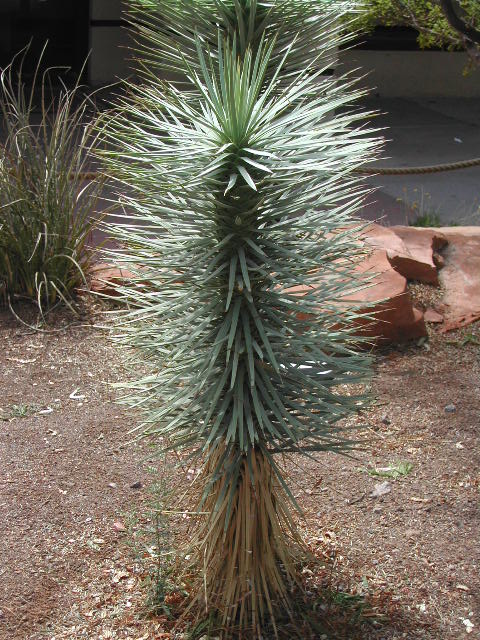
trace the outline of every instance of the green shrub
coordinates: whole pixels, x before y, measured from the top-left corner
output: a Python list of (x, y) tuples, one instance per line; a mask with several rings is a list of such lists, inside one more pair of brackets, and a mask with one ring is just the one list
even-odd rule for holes
[(75, 289), (84, 284), (84, 273), (91, 257), (86, 244), (96, 223), (94, 213), (101, 182), (82, 180), (82, 174), (87, 169), (91, 149), (96, 139), (89, 115), (92, 101), (83, 95), (78, 84), (71, 91), (62, 86), (55, 97), (48, 81), (48, 73), (38, 78), (38, 68), (31, 88), (27, 90), (21, 76), (21, 63), (18, 74), (15, 70), (17, 59), (1, 73), (0, 79), (0, 107), (3, 118), (3, 142), (0, 147), (0, 294), (5, 302), (12, 304), (23, 299), (34, 302), (42, 312), (61, 301), (70, 305)]
[[(373, 30), (377, 25), (394, 26), (411, 26), (418, 30), (418, 42), (420, 47), (425, 49), (438, 47), (451, 50), (464, 48), (466, 45), (465, 38), (450, 25), (439, 3), (434, 0), (368, 0), (363, 3), (365, 11), (360, 14), (357, 24), (358, 28), (367, 31)], [(480, 29), (480, 5), (477, 0), (459, 0), (461, 9), (458, 13), (468, 26)]]

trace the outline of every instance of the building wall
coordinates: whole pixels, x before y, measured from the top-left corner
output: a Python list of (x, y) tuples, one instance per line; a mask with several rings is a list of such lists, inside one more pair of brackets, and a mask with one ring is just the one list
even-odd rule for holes
[(468, 61), (467, 55), (461, 52), (413, 51), (374, 51), (354, 49), (340, 53), (340, 70), (352, 72), (365, 78), (361, 78), (361, 84), (369, 88), (380, 97), (395, 97), (426, 98), (435, 97), (480, 98), (480, 69), (464, 74)]
[[(428, 51), (375, 51), (360, 49), (353, 49), (339, 53), (339, 69), (356, 73), (360, 76), (367, 76), (360, 82), (382, 97), (480, 97), (480, 69), (468, 75), (464, 74), (468, 59), (465, 53), (432, 52)], [(122, 0), (90, 0), (90, 40), (91, 56), (89, 66), (89, 78), (91, 85), (97, 86), (111, 83), (118, 79), (127, 77), (131, 72), (128, 61), (129, 36), (122, 23)]]
[(128, 57), (129, 38), (122, 19), (122, 0), (90, 0), (90, 28), (89, 41), (91, 50), (89, 64), (89, 83), (94, 86), (100, 86), (114, 82), (120, 78), (125, 78), (131, 73), (129, 68)]

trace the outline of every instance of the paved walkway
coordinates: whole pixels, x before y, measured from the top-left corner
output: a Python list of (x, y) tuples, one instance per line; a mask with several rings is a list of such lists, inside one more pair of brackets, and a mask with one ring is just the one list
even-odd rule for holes
[[(382, 113), (372, 122), (375, 126), (386, 127), (384, 135), (388, 139), (383, 160), (377, 162), (378, 166), (404, 167), (428, 165), (452, 162), (480, 157), (480, 99), (452, 99), (440, 98), (431, 100), (397, 99), (371, 99), (365, 101), (366, 108), (378, 110)], [(480, 166), (452, 172), (406, 176), (378, 176), (368, 181), (379, 190), (371, 199), (375, 201), (363, 212), (363, 216), (373, 219), (383, 217), (386, 224), (405, 224), (407, 218), (415, 217), (415, 212), (437, 214), (443, 223), (480, 224)]]

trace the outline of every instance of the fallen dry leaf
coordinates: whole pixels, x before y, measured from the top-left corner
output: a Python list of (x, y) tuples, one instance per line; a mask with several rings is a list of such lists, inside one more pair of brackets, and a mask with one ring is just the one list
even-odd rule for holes
[(130, 574), (126, 571), (120, 570), (115, 573), (112, 579), (112, 583), (118, 583), (122, 580), (128, 578)]

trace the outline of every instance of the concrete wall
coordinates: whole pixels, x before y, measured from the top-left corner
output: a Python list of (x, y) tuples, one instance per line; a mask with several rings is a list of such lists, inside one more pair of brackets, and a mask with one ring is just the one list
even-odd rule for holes
[[(361, 82), (382, 97), (404, 97), (415, 98), (438, 97), (480, 97), (480, 69), (468, 75), (463, 74), (469, 58), (464, 53), (401, 51), (383, 51), (352, 50), (340, 52), (340, 70), (349, 71), (359, 69), (358, 74), (368, 76)], [(122, 0), (90, 0), (90, 49), (92, 50), (89, 68), (89, 79), (93, 87), (111, 83), (120, 77), (127, 77), (130, 73), (127, 48), (129, 44), (128, 32), (122, 26)]]
[(467, 75), (463, 74), (468, 62), (468, 56), (462, 52), (400, 51), (382, 51), (352, 50), (340, 52), (340, 71), (355, 71), (359, 76), (368, 75), (360, 83), (373, 90), (373, 92), (381, 97), (429, 98), (433, 97), (480, 98), (480, 68)]
[(131, 73), (129, 68), (128, 59), (129, 55), (127, 49), (129, 45), (128, 33), (122, 25), (122, 0), (90, 0), (90, 28), (89, 45), (91, 50), (89, 66), (89, 81), (92, 86), (99, 86), (114, 82), (120, 78), (125, 78)]
[(91, 0), (91, 9), (90, 14), (92, 20), (117, 20), (121, 19), (122, 4), (122, 0)]

